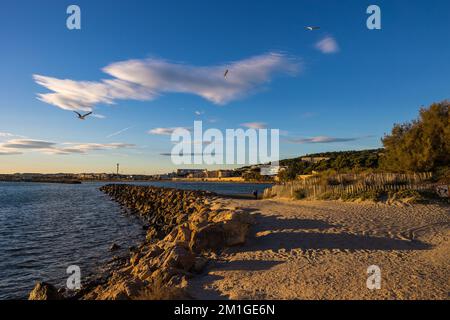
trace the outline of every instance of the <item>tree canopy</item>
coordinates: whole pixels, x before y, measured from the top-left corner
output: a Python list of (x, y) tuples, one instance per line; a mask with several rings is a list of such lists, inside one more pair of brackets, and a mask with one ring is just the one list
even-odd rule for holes
[(415, 172), (436, 171), (444, 168), (448, 168), (450, 160), (450, 146), (449, 103), (448, 101), (433, 104), (428, 108), (421, 108), (419, 118), (411, 122), (402, 124), (395, 124), (390, 135), (386, 135), (382, 140), (385, 150), (384, 155), (381, 161), (381, 167), (386, 170), (398, 172)]

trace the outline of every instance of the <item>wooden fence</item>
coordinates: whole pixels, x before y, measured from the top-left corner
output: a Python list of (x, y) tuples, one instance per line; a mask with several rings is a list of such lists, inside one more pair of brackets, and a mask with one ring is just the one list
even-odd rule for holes
[(370, 174), (340, 174), (327, 177), (319, 176), (315, 176), (299, 181), (288, 182), (281, 185), (276, 185), (271, 188), (264, 191), (264, 198), (271, 198), (275, 197), (282, 198), (295, 198), (297, 192), (301, 191), (303, 197), (310, 198), (316, 198), (325, 193), (338, 194), (356, 194), (362, 192), (375, 190), (384, 192), (404, 190), (425, 190), (433, 188), (433, 183), (431, 183), (432, 173), (401, 174), (381, 173), (372, 173)]

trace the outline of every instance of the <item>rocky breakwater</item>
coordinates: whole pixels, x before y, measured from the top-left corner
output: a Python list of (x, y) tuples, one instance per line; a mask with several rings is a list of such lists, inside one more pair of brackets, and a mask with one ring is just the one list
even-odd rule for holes
[(133, 213), (142, 217), (148, 228), (145, 242), (131, 252), (129, 259), (120, 269), (113, 271), (106, 283), (85, 289), (81, 299), (115, 300), (120, 299), (164, 299), (185, 298), (183, 289), (187, 286), (190, 278), (201, 272), (208, 262), (208, 257), (215, 252), (226, 247), (239, 245), (244, 243), (250, 226), (252, 222), (252, 217), (249, 213), (234, 207), (227, 207), (219, 196), (208, 192), (171, 189), (141, 186), (117, 185), (112, 184), (102, 187), (102, 191), (111, 196), (111, 198), (127, 208)]

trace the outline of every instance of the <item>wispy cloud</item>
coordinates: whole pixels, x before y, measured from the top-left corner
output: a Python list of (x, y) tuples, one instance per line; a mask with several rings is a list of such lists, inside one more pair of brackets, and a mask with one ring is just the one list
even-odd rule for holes
[(347, 142), (354, 141), (362, 139), (362, 137), (346, 138), (333, 137), (325, 136), (315, 136), (317, 137), (303, 138), (292, 138), (284, 139), (287, 141), (293, 143), (301, 144), (320, 143), (330, 143)]
[(334, 38), (330, 36), (326, 36), (326, 37), (319, 41), (315, 44), (316, 49), (320, 51), (325, 54), (329, 54), (338, 52), (339, 50), (339, 46)]
[(242, 123), (241, 126), (252, 129), (265, 129), (267, 128), (267, 124), (262, 122), (250, 122), (246, 123)]
[(26, 139), (14, 139), (0, 144), (0, 155), (6, 155), (21, 154), (26, 151), (35, 151), (46, 154), (56, 154), (60, 155), (73, 154), (86, 154), (91, 151), (106, 150), (121, 149), (134, 147), (136, 145), (123, 143), (108, 143), (104, 144), (100, 143), (72, 143), (68, 142), (62, 143), (57, 143), (49, 141)]
[(67, 154), (86, 154), (92, 151), (110, 150), (119, 149), (130, 148), (135, 146), (134, 144), (120, 143), (108, 143), (104, 144), (100, 143), (90, 143), (78, 144), (64, 143), (70, 147), (56, 148), (46, 149), (44, 153), (51, 154), (58, 154), (62, 155)]
[(199, 110), (195, 111), (195, 114), (198, 116), (200, 116), (204, 114), (206, 112), (202, 111), (197, 111)]
[(1, 132), (0, 130), (0, 138), (14, 138), (12, 137), (20, 138), (25, 138), (24, 136), (15, 134), (14, 133), (6, 132)]
[(15, 150), (2, 149), (0, 146), (0, 156), (7, 155), (19, 155), (23, 153)]
[(164, 128), (155, 128), (148, 131), (148, 134), (157, 135), (165, 135), (170, 136), (176, 130), (180, 129), (184, 129), (189, 131), (191, 130), (190, 128), (182, 127), (168, 127)]
[(109, 138), (122, 134), (122, 133), (127, 131), (132, 128), (134, 127), (132, 126), (133, 127), (129, 127), (122, 129), (107, 136), (107, 138)]
[[(210, 155), (213, 156), (217, 155), (221, 155), (221, 153), (188, 153), (182, 153), (182, 152), (178, 155), (181, 156), (206, 156)], [(160, 153), (161, 156), (172, 156), (172, 153)]]
[(91, 116), (99, 119), (103, 119), (107, 117), (106, 116), (99, 114), (92, 114)]
[[(173, 63), (160, 59), (129, 60), (108, 65), (102, 70), (113, 78), (95, 82), (91, 81), (77, 81), (69, 79), (60, 79), (36, 74), (34, 77), (35, 82), (53, 92), (38, 95), (38, 99), (66, 110), (72, 110), (91, 111), (96, 104), (114, 104), (116, 100), (124, 99), (139, 100), (151, 100), (165, 93), (188, 93), (197, 95), (216, 104), (224, 104), (243, 97), (253, 92), (258, 86), (271, 81), (275, 74), (280, 73), (295, 75), (300, 69), (299, 61), (280, 53), (269, 53), (222, 65), (200, 67), (177, 63)], [(228, 78), (222, 76), (225, 69), (229, 70)]]
[(53, 147), (56, 144), (53, 142), (39, 140), (27, 139), (13, 139), (1, 144), (0, 143), (0, 147), (4, 148), (13, 149), (44, 149)]

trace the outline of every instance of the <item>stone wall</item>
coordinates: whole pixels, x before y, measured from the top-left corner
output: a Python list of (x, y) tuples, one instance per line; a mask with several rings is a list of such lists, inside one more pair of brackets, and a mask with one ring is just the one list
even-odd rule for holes
[(207, 253), (219, 250), (226, 247), (244, 244), (252, 221), (252, 216), (248, 213), (237, 208), (227, 207), (218, 195), (208, 192), (182, 190), (163, 188), (117, 184), (103, 186), (100, 190), (111, 196), (111, 198), (141, 217), (148, 226), (146, 241), (132, 252), (128, 261), (122, 268), (113, 271), (111, 276), (105, 284), (99, 285), (84, 291), (81, 299), (95, 299), (106, 300), (152, 298), (145, 296), (145, 292), (155, 292), (156, 287), (160, 290), (181, 289), (185, 287), (191, 277), (201, 272), (207, 263)]

